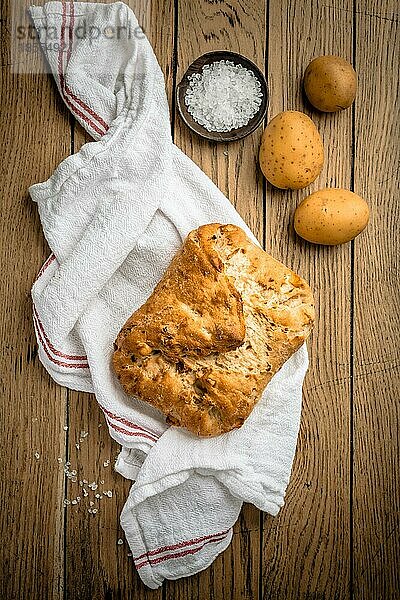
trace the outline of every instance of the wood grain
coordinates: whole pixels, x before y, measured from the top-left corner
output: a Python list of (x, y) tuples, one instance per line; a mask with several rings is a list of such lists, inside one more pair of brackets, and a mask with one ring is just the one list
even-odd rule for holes
[(368, 201), (371, 211), (371, 221), (364, 235), (354, 241), (354, 507), (353, 511), (354, 533), (354, 599), (394, 600), (400, 597), (400, 477), (399, 473), (400, 441), (400, 356), (399, 333), (400, 328), (399, 271), (400, 208), (399, 203), (398, 153), (400, 140), (398, 98), (399, 56), (398, 3), (393, 1), (383, 3), (370, 0), (357, 3), (355, 63), (359, 76), (359, 87), (355, 115), (355, 156), (354, 189)]
[(308, 188), (295, 192), (279, 191), (267, 186), (267, 249), (306, 279), (314, 290), (317, 312), (316, 326), (309, 344), (310, 366), (305, 383), (302, 418), (297, 451), (285, 506), (277, 518), (266, 517), (264, 527), (263, 569), (263, 597), (273, 600), (302, 598), (348, 598), (350, 565), (350, 480), (349, 476), (350, 454), (350, 283), (350, 245), (334, 248), (320, 247), (306, 243), (294, 234), (292, 222), (294, 210), (300, 201), (313, 191), (326, 186), (349, 187), (351, 183), (351, 160), (352, 140), (350, 111), (332, 115), (321, 115), (304, 101), (301, 85), (302, 76), (308, 63), (319, 54), (337, 54), (352, 60), (352, 3), (330, 2), (330, 7), (310, 2), (270, 2), (268, 71), (271, 94), (270, 117), (283, 110), (302, 110), (312, 118), (323, 138), (325, 153), (325, 163), (321, 176)]
[[(2, 151), (0, 183), (1, 193), (0, 253), (2, 282), (0, 288), (2, 315), (0, 322), (1, 366), (1, 404), (0, 409), (1, 471), (0, 476), (1, 520), (0, 597), (9, 600), (20, 598), (61, 598), (63, 578), (63, 474), (56, 459), (65, 453), (65, 433), (63, 429), (67, 393), (51, 380), (39, 362), (32, 320), (31, 286), (42, 264), (50, 252), (43, 237), (36, 207), (27, 193), (29, 185), (47, 178), (69, 151), (69, 127), (64, 125), (67, 115), (53, 83), (46, 75), (13, 74), (16, 67), (12, 62), (10, 38), (6, 33), (11, 30), (10, 14), (2, 11), (1, 117)], [(20, 9), (28, 4), (22, 1)]]

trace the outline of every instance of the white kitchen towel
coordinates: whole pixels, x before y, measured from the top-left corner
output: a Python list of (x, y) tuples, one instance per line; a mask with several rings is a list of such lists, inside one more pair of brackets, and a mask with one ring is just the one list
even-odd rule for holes
[(283, 365), (267, 386), (262, 399), (240, 429), (212, 439), (198, 438), (185, 431), (172, 428), (162, 436), (146, 457), (121, 515), (121, 522), (126, 534), (137, 570), (145, 583), (153, 589), (161, 585), (164, 578), (174, 579), (196, 573), (208, 566), (230, 543), (233, 525), (237, 518), (243, 501), (249, 502), (272, 515), (276, 515), (283, 503), (284, 494), (288, 483), (296, 442), (301, 408), (302, 384), (307, 367), (307, 352), (305, 345)]
[(307, 352), (305, 346), (289, 360), (271, 382), (259, 404), (241, 429), (213, 439), (199, 439), (174, 427), (168, 428), (162, 415), (147, 404), (125, 395), (111, 369), (113, 341), (127, 317), (146, 300), (189, 231), (207, 222), (235, 223), (245, 229), (249, 236), (255, 239), (230, 203), (202, 171), (172, 143), (169, 114), (162, 73), (147, 38), (143, 34), (132, 11), (122, 2), (110, 5), (64, 1), (31, 8), (31, 14), (43, 48), (61, 94), (69, 109), (96, 141), (84, 145), (79, 152), (63, 161), (48, 181), (30, 187), (31, 197), (37, 202), (44, 233), (53, 253), (43, 266), (32, 288), (34, 323), (42, 363), (57, 382), (73, 389), (94, 392), (107, 420), (112, 437), (124, 446), (115, 468), (126, 477), (136, 479), (121, 518), (140, 576), (149, 587), (158, 587), (165, 577), (172, 579), (197, 572), (207, 566), (228, 545), (243, 500), (251, 502), (274, 515), (281, 506), (291, 470), (300, 419), (302, 383), (307, 366)]

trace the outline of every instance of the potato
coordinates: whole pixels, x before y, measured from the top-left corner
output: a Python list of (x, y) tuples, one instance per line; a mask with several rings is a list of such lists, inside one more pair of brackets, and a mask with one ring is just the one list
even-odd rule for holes
[(345, 243), (355, 238), (359, 233), (365, 229), (369, 219), (369, 209), (366, 201), (356, 194), (346, 189), (327, 188), (315, 192), (302, 201), (295, 211), (294, 226), (297, 234), (306, 240), (314, 243), (326, 245), (335, 245)]
[(259, 155), (260, 166), (265, 177), (275, 187), (283, 189), (299, 189), (305, 187), (315, 180), (321, 171), (324, 161), (322, 140), (312, 120), (302, 112), (294, 111), (285, 111), (274, 117), (269, 123), (263, 133)]
[(316, 58), (308, 65), (304, 75), (304, 90), (310, 102), (314, 107), (323, 112), (334, 112), (348, 108), (353, 102), (355, 98), (357, 89), (357, 77), (353, 68), (350, 63), (340, 57), (327, 55)]

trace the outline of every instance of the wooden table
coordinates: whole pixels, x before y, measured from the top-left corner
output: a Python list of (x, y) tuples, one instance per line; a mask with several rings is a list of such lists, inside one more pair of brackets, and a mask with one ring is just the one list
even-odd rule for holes
[[(43, 237), (37, 211), (28, 194), (28, 185), (46, 179), (65, 156), (77, 151), (86, 137), (62, 103), (51, 77), (45, 74), (20, 75), (10, 72), (10, 11), (3, 9), (2, 173), (1, 268), (2, 449), (1, 453), (2, 587), (1, 598), (94, 600), (101, 599), (203, 600), (220, 599), (348, 599), (392, 600), (400, 598), (399, 381), (398, 224), (400, 215), (397, 189), (399, 128), (396, 119), (398, 62), (396, 1), (392, 0), (228, 0), (133, 0), (129, 2), (152, 43), (165, 75), (171, 109), (174, 140), (229, 197), (268, 251), (308, 279), (316, 295), (317, 324), (309, 345), (311, 362), (305, 385), (302, 419), (295, 462), (284, 508), (275, 519), (245, 505), (229, 548), (209, 569), (187, 580), (166, 583), (162, 590), (150, 591), (143, 586), (134, 569), (119, 526), (119, 515), (130, 486), (111, 467), (119, 448), (111, 441), (94, 397), (56, 386), (39, 363), (32, 322), (30, 287), (49, 250)], [(325, 166), (319, 179), (308, 189), (297, 192), (279, 191), (265, 184), (256, 162), (262, 127), (244, 141), (223, 145), (208, 143), (191, 134), (176, 115), (173, 91), (188, 64), (201, 53), (217, 48), (242, 52), (264, 69), (271, 90), (269, 117), (285, 109), (298, 109), (310, 114), (322, 135), (325, 147)], [(353, 242), (337, 247), (317, 247), (295, 237), (291, 223), (295, 206), (310, 192), (326, 185), (354, 189), (369, 202), (372, 216), (367, 230)], [(319, 114), (304, 101), (301, 89), (301, 75), (312, 57), (333, 52), (351, 60), (359, 75), (359, 89), (355, 107), (340, 114)], [(57, 457), (70, 461), (81, 479), (105, 481), (103, 488), (112, 490), (114, 497), (103, 500), (97, 516), (89, 514), (86, 505), (63, 507), (64, 499), (76, 494), (76, 484), (65, 478)], [(82, 430), (90, 434), (79, 442)]]

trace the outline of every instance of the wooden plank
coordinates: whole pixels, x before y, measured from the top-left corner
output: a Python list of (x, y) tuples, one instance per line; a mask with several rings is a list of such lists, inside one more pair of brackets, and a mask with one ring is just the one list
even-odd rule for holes
[[(143, 585), (134, 567), (124, 535), (119, 523), (119, 516), (128, 495), (131, 483), (113, 471), (113, 465), (120, 448), (110, 437), (102, 414), (93, 395), (68, 391), (69, 428), (68, 451), (71, 463), (70, 470), (77, 470), (78, 482), (69, 481), (67, 498), (71, 500), (78, 495), (82, 498), (79, 504), (68, 507), (66, 526), (66, 588), (68, 597), (78, 600), (113, 598), (161, 599), (163, 590), (151, 591)], [(134, 0), (126, 3), (131, 7), (152, 44), (166, 78), (167, 92), (171, 101), (172, 85), (173, 34), (174, 14), (173, 1), (161, 1)], [(77, 123), (74, 128), (74, 141), (75, 151), (90, 138)], [(84, 497), (78, 480), (98, 483), (98, 489), (93, 491), (85, 485), (88, 496)], [(97, 514), (89, 514), (90, 502), (94, 502), (93, 508), (99, 509)], [(103, 491), (112, 491), (112, 498), (103, 495)], [(82, 431), (89, 433), (80, 443)], [(96, 499), (95, 493), (102, 493), (102, 500)], [(108, 460), (111, 465), (103, 467)], [(118, 539), (123, 540), (123, 544), (118, 544)]]
[[(178, 62), (177, 83), (182, 78), (187, 68), (195, 58), (206, 52), (223, 49), (241, 53), (257, 64), (264, 71), (265, 27), (265, 7), (262, 1), (237, 1), (226, 3), (215, 3), (202, 0), (196, 0), (192, 2), (178, 2)], [(226, 144), (209, 142), (192, 133), (177, 115), (176, 124), (176, 144), (200, 166), (203, 170), (230, 199), (259, 240), (263, 240), (263, 205), (262, 178), (256, 162), (261, 134), (261, 128), (243, 140)]]
[(399, 283), (399, 257), (398, 250), (400, 210), (398, 199), (398, 166), (399, 114), (397, 96), (399, 67), (398, 56), (398, 3), (393, 0), (356, 2), (356, 67), (359, 79), (355, 127), (356, 141), (354, 182), (355, 190), (369, 202), (371, 217), (367, 230), (354, 244), (354, 453), (354, 599), (393, 600), (400, 595), (400, 478), (399, 473), (400, 451), (400, 348), (398, 339), (400, 322)]
[(295, 192), (278, 191), (267, 185), (267, 250), (307, 279), (314, 292), (317, 311), (316, 327), (308, 345), (310, 353), (310, 368), (306, 378), (301, 426), (294, 466), (285, 505), (276, 519), (266, 517), (264, 524), (263, 575), (263, 597), (270, 599), (333, 598), (349, 598), (350, 560), (350, 490), (349, 467), (350, 453), (349, 436), (350, 414), (350, 244), (335, 248), (315, 246), (302, 241), (294, 233), (292, 223), (294, 211), (300, 200), (317, 189), (329, 186), (349, 188), (351, 183), (351, 111), (333, 115), (324, 115), (312, 109), (304, 100), (301, 88), (302, 75), (308, 63), (320, 54), (337, 54), (352, 60), (352, 5), (350, 1), (332, 1), (324, 5), (307, 0), (296, 2), (285, 1), (270, 2), (268, 68), (271, 97), (270, 118), (283, 110), (293, 109), (303, 111), (311, 116), (323, 138), (325, 150), (325, 163), (321, 176), (309, 188)]
[[(15, 63), (17, 53), (11, 54), (10, 41), (16, 42), (10, 11), (1, 14), (2, 27), (1, 104), (2, 158), (1, 163), (1, 227), (0, 237), (2, 282), (0, 293), (3, 318), (0, 323), (2, 401), (0, 411), (1, 435), (1, 458), (0, 495), (2, 503), (0, 531), (2, 540), (1, 551), (0, 598), (27, 598), (34, 600), (62, 597), (63, 569), (63, 474), (57, 459), (64, 456), (65, 433), (63, 429), (66, 403), (66, 392), (53, 382), (39, 362), (33, 326), (30, 289), (37, 273), (50, 252), (43, 236), (36, 206), (28, 195), (28, 188), (31, 184), (45, 180), (64, 157), (68, 155), (70, 147), (70, 133), (66, 111), (55, 93), (55, 87), (46, 74), (17, 74), (17, 67), (23, 71), (24, 49), (18, 52), (20, 64)], [(20, 10), (16, 24), (28, 26), (25, 10), (29, 2), (22, 2), (17, 5)], [(31, 56), (26, 67), (40, 69), (44, 64), (34, 62)]]
[[(242, 53), (264, 70), (265, 28), (265, 9), (264, 2), (234, 0), (228, 3), (215, 3), (196, 0), (192, 2), (178, 2), (178, 63), (177, 82), (179, 82), (190, 63), (203, 53), (223, 49)], [(211, 143), (193, 135), (177, 115), (175, 123), (175, 143), (202, 168), (234, 204), (241, 215), (261, 241), (263, 240), (263, 197), (262, 180), (256, 161), (261, 133), (260, 129), (244, 140), (225, 144)], [(171, 600), (232, 598), (240, 600), (258, 598), (259, 566), (259, 511), (250, 505), (245, 505), (235, 529), (231, 546), (205, 571), (190, 579), (166, 583), (166, 598)]]
[[(65, 564), (66, 588), (68, 596), (78, 600), (99, 599), (106, 597), (139, 597), (144, 599), (149, 597), (136, 576), (124, 535), (119, 523), (119, 516), (130, 489), (130, 483), (115, 472), (113, 466), (120, 447), (111, 438), (94, 396), (75, 392), (69, 392), (69, 421), (68, 456), (71, 464), (69, 470), (77, 470), (77, 482), (68, 481), (67, 498), (71, 501), (78, 497), (82, 499), (75, 505), (68, 506), (66, 522), (66, 535)], [(99, 486), (94, 490), (88, 486), (94, 482)], [(99, 511), (95, 514), (88, 511), (94, 507)], [(104, 492), (111, 492), (112, 498), (107, 497)], [(81, 486), (80, 480), (88, 482)], [(125, 543), (118, 545), (120, 539)], [(96, 494), (100, 495), (100, 499), (96, 499)]]

